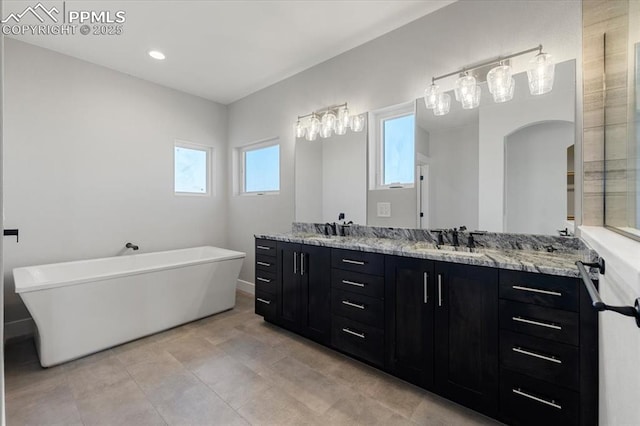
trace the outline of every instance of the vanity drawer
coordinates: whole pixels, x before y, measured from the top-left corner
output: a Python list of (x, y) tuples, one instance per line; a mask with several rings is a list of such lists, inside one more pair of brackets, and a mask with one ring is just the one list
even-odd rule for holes
[[(502, 420), (512, 425), (579, 425), (579, 394), (563, 388), (503, 369), (501, 373), (500, 396), (500, 409)], [(593, 419), (594, 424), (598, 419)]]
[(504, 300), (500, 300), (500, 328), (509, 330), (520, 333), (574, 345), (579, 345), (579, 314), (575, 312), (565, 311), (528, 304)]
[(500, 334), (500, 361), (502, 366), (523, 374), (550, 382), (557, 385), (568, 387), (575, 390), (579, 390), (579, 349), (576, 347), (547, 340), (502, 330)]
[(365, 274), (337, 269), (332, 269), (332, 287), (335, 288), (376, 298), (384, 299), (384, 277)]
[(355, 293), (345, 291), (337, 289), (332, 289), (332, 314), (357, 321), (364, 324), (379, 328), (384, 328), (384, 301)]
[(276, 264), (276, 258), (274, 257), (256, 254), (256, 271), (258, 270), (268, 272), (275, 274), (277, 273)]
[(261, 291), (256, 288), (255, 299), (255, 313), (262, 316), (266, 319), (272, 319), (276, 317), (277, 313), (277, 299), (274, 295)]
[(500, 298), (549, 307), (575, 311), (578, 312), (579, 283), (577, 279), (516, 271), (500, 270), (499, 280), (500, 282)]
[(332, 249), (332, 267), (346, 270), (381, 276), (384, 274), (384, 255), (375, 253), (340, 249)]
[(272, 240), (260, 239), (255, 239), (255, 250), (256, 256), (263, 255), (275, 257), (277, 253), (276, 245), (276, 241)]
[(384, 363), (384, 334), (382, 330), (341, 317), (333, 315), (332, 320), (332, 328), (331, 339), (332, 345), (337, 349), (367, 361), (377, 366), (382, 367)]
[(267, 272), (256, 268), (255, 275), (256, 278), (255, 283), (255, 289), (261, 291), (273, 294), (277, 294), (277, 282), (275, 273)]

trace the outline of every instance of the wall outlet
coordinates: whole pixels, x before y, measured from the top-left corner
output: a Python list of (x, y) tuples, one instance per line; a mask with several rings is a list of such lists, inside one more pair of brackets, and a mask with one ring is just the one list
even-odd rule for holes
[(378, 202), (377, 205), (377, 216), (380, 217), (391, 217), (391, 203), (387, 202)]

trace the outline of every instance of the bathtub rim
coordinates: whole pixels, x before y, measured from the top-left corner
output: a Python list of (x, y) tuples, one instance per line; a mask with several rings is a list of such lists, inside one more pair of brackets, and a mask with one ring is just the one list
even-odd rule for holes
[[(246, 253), (213, 246), (199, 246), (187, 248), (126, 255), (124, 256), (114, 256), (45, 264), (34, 265), (15, 268), (11, 271), (14, 278), (15, 293), (20, 294), (88, 283), (104, 281), (121, 277), (144, 274), (159, 271), (182, 268), (204, 264), (246, 258)], [(124, 258), (136, 256), (148, 256), (160, 253), (166, 253), (199, 249), (201, 248), (212, 248), (225, 251), (226, 255), (204, 258), (191, 261), (184, 261), (177, 263), (168, 263), (153, 267), (141, 268), (126, 271), (80, 278), (74, 280), (58, 281), (53, 282), (49, 281), (36, 284), (27, 284), (18, 289), (18, 277), (22, 271), (26, 271), (33, 268), (62, 265), (70, 265), (77, 264), (89, 261), (99, 261), (117, 258)]]

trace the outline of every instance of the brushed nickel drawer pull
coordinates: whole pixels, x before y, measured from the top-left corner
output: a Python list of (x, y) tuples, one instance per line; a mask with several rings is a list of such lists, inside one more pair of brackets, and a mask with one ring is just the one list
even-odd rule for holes
[(297, 267), (298, 259), (297, 257), (298, 253), (296, 252), (294, 252), (293, 255), (293, 274), (296, 275), (297, 273)]
[(535, 357), (541, 359), (559, 364), (563, 364), (561, 360), (554, 357), (550, 357), (526, 350), (523, 349), (519, 347), (514, 347), (511, 349), (515, 352), (523, 354), (528, 356)]
[(365, 285), (364, 283), (360, 283), (347, 280), (342, 280), (342, 283), (354, 286), (361, 287), (365, 287)]
[(363, 304), (358, 304), (351, 302), (347, 300), (342, 300), (342, 304), (364, 310), (365, 309), (365, 305)]
[(428, 302), (428, 287), (427, 289), (428, 281), (428, 273), (426, 272), (424, 272), (423, 277), (423, 290), (424, 300), (424, 304), (427, 304)]
[(555, 291), (545, 290), (527, 287), (517, 285), (513, 285), (512, 288), (516, 290), (518, 290), (532, 292), (549, 295), (558, 296), (562, 296), (562, 293)]
[(562, 327), (552, 323), (549, 323), (538, 321), (528, 319), (517, 316), (518, 317), (512, 317), (513, 321), (525, 323), (538, 326), (549, 328), (557, 330), (561, 330), (563, 328)]
[(270, 301), (260, 298), (255, 299), (262, 303), (269, 305), (270, 305), (271, 301)]
[(268, 283), (271, 282), (271, 279), (266, 279), (261, 277), (257, 277), (258, 282), (259, 281)]
[(365, 334), (363, 333), (358, 333), (349, 329), (350, 328), (343, 328), (342, 331), (344, 332), (360, 338), (365, 339)]
[(438, 274), (438, 306), (441, 307), (442, 305), (442, 278), (441, 274)]
[(561, 410), (562, 406), (558, 404), (553, 401), (548, 401), (542, 398), (537, 397), (524, 392), (519, 389), (512, 389), (513, 393), (517, 394), (519, 395), (536, 401)]
[(271, 247), (259, 245), (255, 246), (259, 249), (264, 250), (271, 250)]
[(272, 265), (269, 263), (258, 261), (257, 264), (263, 266), (269, 267)]
[(362, 261), (353, 260), (347, 259), (342, 259), (342, 262), (345, 263), (359, 265), (365, 265), (366, 262)]

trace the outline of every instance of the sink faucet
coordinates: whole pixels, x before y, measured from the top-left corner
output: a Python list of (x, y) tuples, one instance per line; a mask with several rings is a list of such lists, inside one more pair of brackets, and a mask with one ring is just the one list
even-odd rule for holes
[(454, 247), (458, 247), (459, 245), (459, 240), (458, 238), (459, 232), (457, 228), (453, 228), (453, 229), (449, 231), (452, 233), (452, 244)]
[[(334, 223), (326, 223), (325, 226), (325, 235), (330, 236), (328, 235), (333, 235), (333, 236), (337, 235), (337, 225), (334, 221)], [(331, 230), (331, 232), (328, 231)]]
[(129, 242), (127, 242), (125, 246), (125, 247), (129, 249), (129, 248), (135, 251), (137, 251), (139, 249), (138, 245), (135, 245)]
[(444, 245), (444, 242), (443, 233), (446, 231), (442, 229), (437, 229), (435, 230), (430, 230), (430, 232), (437, 233), (437, 245), (439, 246)]
[(486, 234), (486, 231), (471, 231), (473, 232), (469, 232), (467, 247), (471, 249), (476, 247), (476, 243), (477, 244), (474, 238), (474, 235), (482, 235)]

